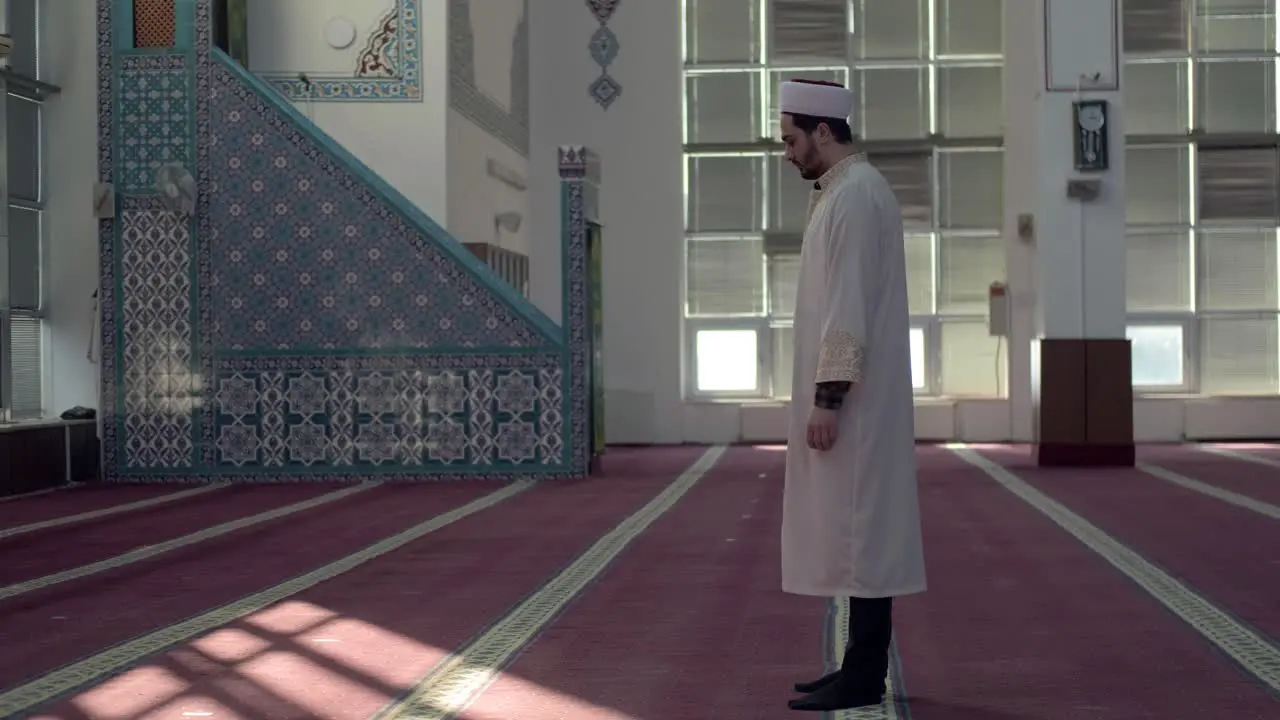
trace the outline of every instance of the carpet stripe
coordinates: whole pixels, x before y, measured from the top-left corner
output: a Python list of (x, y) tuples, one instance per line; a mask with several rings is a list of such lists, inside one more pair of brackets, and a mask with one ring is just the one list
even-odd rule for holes
[(1280, 469), (1280, 461), (1274, 458), (1242, 452), (1225, 448), (1200, 444), (1193, 447), (1205, 453), (1248, 462), (1272, 468)]
[(0, 530), (0, 539), (6, 538), (46, 529), (64, 526), (165, 504), (214, 491), (226, 487), (226, 483), (216, 482), (211, 484), (134, 502), (108, 507), (64, 517), (57, 518)]
[(1146, 463), (1137, 463), (1136, 467), (1146, 473), (1178, 486), (1213, 497), (1224, 502), (1255, 512), (1270, 518), (1280, 520), (1280, 506), (1268, 503), (1194, 479), (1162, 467)]
[[(827, 635), (830, 641), (827, 653), (829, 671), (834, 671), (840, 668), (845, 651), (849, 643), (849, 605), (846, 599), (832, 599), (828, 616), (830, 624)], [(881, 705), (827, 713), (832, 720), (898, 720), (899, 716), (895, 694), (895, 687), (898, 679), (896, 663), (891, 662), (886, 682), (885, 698)]]
[(376, 717), (380, 720), (453, 720), (495, 681), (503, 668), (527, 645), (629, 545), (671, 508), (706, 474), (725, 452), (724, 445), (710, 448), (689, 468), (661, 493), (601, 538), (536, 592), (514, 607), (476, 639), (451, 654), (418, 682), (403, 699), (384, 708)]
[(1275, 692), (1280, 692), (1280, 648), (1258, 633), (1240, 624), (1208, 600), (1063, 505), (1030, 485), (1008, 469), (964, 446), (949, 446), (950, 450), (969, 463), (981, 469), (1002, 486), (1051, 519), (1087, 547), (1105, 559), (1210, 642)]
[(380, 482), (370, 481), (253, 515), (226, 522), (186, 535), (143, 547), (106, 559), (0, 588), (0, 600), (9, 598), (126, 566), (243, 529), (281, 518), (343, 499), (378, 486)]
[(382, 556), (433, 532), (500, 503), (535, 486), (536, 482), (527, 480), (513, 483), (452, 510), (438, 515), (387, 538), (312, 571), (170, 626), (138, 637), (48, 673), (0, 694), (0, 717), (16, 715), (83, 687), (97, 683), (169, 648), (267, 607)]
[(2, 503), (46, 495), (58, 491), (68, 488), (67, 484), (61, 486), (47, 488), (39, 490), (0, 497), (0, 503)]

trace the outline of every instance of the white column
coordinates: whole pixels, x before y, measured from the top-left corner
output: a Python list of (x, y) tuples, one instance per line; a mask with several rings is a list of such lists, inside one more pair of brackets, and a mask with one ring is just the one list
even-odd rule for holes
[[(1043, 0), (1005, 3), (1006, 131), (1005, 178), (1006, 229), (1010, 231), (1010, 278), (1017, 281), (1027, 260), (1016, 232), (1018, 214), (1029, 213), (1035, 217), (1032, 262), (1037, 311), (1034, 334), (1049, 338), (1124, 338), (1125, 328), (1125, 193), (1123, 107), (1120, 89), (1090, 89), (1091, 79), (1098, 72), (1102, 83), (1117, 82), (1122, 70), (1119, 60), (1120, 0)], [(1107, 101), (1110, 169), (1099, 173), (1081, 173), (1074, 170), (1074, 101), (1098, 99)], [(1098, 199), (1084, 203), (1066, 196), (1069, 179), (1098, 179), (1102, 189)], [(1077, 89), (1054, 91), (1046, 88), (1049, 80), (1076, 85)], [(1027, 332), (1025, 315), (1018, 329)], [(1046, 34), (1046, 13), (1051, 18)]]
[[(603, 250), (604, 364), (608, 442), (615, 443), (679, 442), (682, 438), (681, 370), (683, 242), (681, 26), (678, 4), (669, 0), (630, 0), (612, 5), (616, 10), (603, 24), (586, 2), (533, 0), (529, 3), (531, 146), (530, 161), (531, 299), (553, 318), (561, 318), (560, 182), (557, 171), (557, 152), (560, 145), (585, 145), (597, 152), (605, 169), (599, 200)], [(592, 57), (591, 40), (604, 26), (616, 39), (616, 54), (606, 68), (622, 92), (607, 108), (588, 92), (603, 70)]]
[[(1123, 123), (1120, 0), (1031, 0), (1005, 3), (1005, 224), (1012, 310), (1010, 353), (1010, 404), (1012, 432), (1020, 440), (1037, 440), (1041, 462), (1132, 463), (1131, 435), (1126, 430), (1120, 388), (1128, 388), (1127, 363), (1114, 362), (1115, 343), (1095, 343), (1125, 338), (1125, 141)], [(1077, 170), (1076, 102), (1100, 100), (1106, 103), (1105, 133), (1108, 167), (1099, 171)], [(1097, 197), (1082, 199), (1069, 195), (1070, 184), (1080, 181), (1093, 182)], [(1029, 217), (1033, 226), (1030, 233), (1020, 232)], [(1037, 340), (1056, 340), (1052, 346), (1036, 346)]]

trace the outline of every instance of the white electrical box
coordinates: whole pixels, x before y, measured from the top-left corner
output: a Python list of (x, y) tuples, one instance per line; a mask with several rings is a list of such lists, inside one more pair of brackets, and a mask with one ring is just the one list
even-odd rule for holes
[(1003, 283), (993, 282), (989, 287), (989, 306), (988, 317), (989, 335), (995, 337), (1007, 337), (1009, 330), (1009, 305), (1007, 288)]

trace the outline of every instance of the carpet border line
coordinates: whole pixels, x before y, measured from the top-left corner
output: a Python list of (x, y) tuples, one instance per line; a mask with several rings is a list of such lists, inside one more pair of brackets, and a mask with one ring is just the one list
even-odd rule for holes
[(167, 504), (228, 487), (226, 482), (214, 482), (142, 500), (97, 509), (8, 528), (0, 528), (0, 541), (47, 529), (58, 528)]
[(120, 569), (208, 541), (304, 512), (371, 490), (382, 484), (375, 480), (334, 490), (307, 499), (233, 519), (183, 535), (139, 547), (111, 557), (22, 581), (0, 586), (0, 602), (69, 582)]
[(1237, 508), (1253, 512), (1273, 520), (1280, 520), (1280, 506), (1248, 495), (1221, 487), (1194, 477), (1151, 462), (1139, 462), (1134, 465), (1136, 469), (1148, 475), (1183, 489), (1201, 494)]
[(1262, 466), (1275, 470), (1280, 470), (1280, 461), (1270, 457), (1250, 454), (1226, 448), (1216, 447), (1202, 443), (1191, 444), (1194, 450), (1208, 454)]
[(75, 487), (75, 485), (65, 483), (52, 487), (4, 496), (0, 497), (0, 504), (6, 503), (12, 501), (27, 499), (42, 496)]
[(185, 642), (333, 579), (445, 527), (491, 508), (537, 487), (538, 483), (530, 480), (520, 480), (428, 518), (405, 529), (315, 568), (258, 591), (97, 651), (28, 680), (0, 693), (0, 718), (26, 717), (22, 715), (133, 670), (149, 659), (169, 651)]
[[(642, 506), (620, 521), (558, 571), (549, 575), (538, 588), (510, 607), (465, 643), (449, 653), (395, 699), (385, 704), (370, 720), (455, 720), (481, 697), (520, 656), (610, 569), (615, 566), (637, 540), (646, 534), (652, 525), (673, 509), (718, 464), (728, 450), (728, 446), (717, 444), (709, 447), (672, 481)], [(537, 599), (553, 585), (562, 582), (568, 585), (561, 600), (547, 599), (550, 609), (519, 636), (504, 641), (498, 628), (509, 623), (521, 626), (517, 621), (524, 612), (538, 614)], [(496, 648), (479, 648), (495, 656), (490, 663), (477, 663), (470, 657), (490, 634), (497, 638)], [(573, 585), (571, 571), (581, 564), (585, 577)], [(434, 697), (440, 695), (451, 696), (451, 702), (444, 706)], [(610, 553), (610, 538), (616, 534), (615, 549)], [(601, 559), (592, 561), (598, 552)]]
[[(1254, 628), (1211, 599), (1193, 584), (1164, 569), (1047, 493), (1037, 488), (1001, 463), (986, 457), (965, 443), (946, 445), (946, 449), (970, 465), (977, 468), (1003, 488), (1041, 514), (1102, 560), (1209, 646), (1274, 697), (1280, 697), (1280, 645), (1266, 633)], [(1202, 626), (1215, 621), (1226, 629), (1223, 633)], [(1231, 643), (1246, 646), (1239, 650), (1228, 647)], [(1220, 639), (1223, 634), (1235, 634), (1236, 638)], [(1157, 584), (1168, 586), (1168, 591), (1158, 589)], [(1251, 650), (1257, 659), (1248, 657)], [(1194, 618), (1196, 614), (1209, 617)]]

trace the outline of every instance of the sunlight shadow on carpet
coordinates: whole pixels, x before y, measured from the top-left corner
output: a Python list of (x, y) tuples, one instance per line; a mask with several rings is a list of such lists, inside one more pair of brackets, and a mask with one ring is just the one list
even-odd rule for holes
[[(424, 663), (437, 664), (450, 658), (450, 652), (374, 625), (306, 602), (289, 601), (198, 638), (147, 665), (86, 690), (70, 702), (82, 717), (91, 720), (149, 720), (174, 717), (254, 718), (259, 717), (326, 717), (351, 704), (379, 706), (413, 687)], [(522, 699), (529, 698), (528, 712), (520, 720), (553, 720), (564, 717), (590, 717), (605, 720), (637, 720), (627, 715), (512, 677)], [(465, 670), (486, 684), (499, 675), (494, 669), (462, 659)], [(356, 640), (365, 653), (343, 653), (344, 646)], [(215, 692), (191, 692), (212, 679)], [(506, 720), (467, 713), (466, 720)]]

